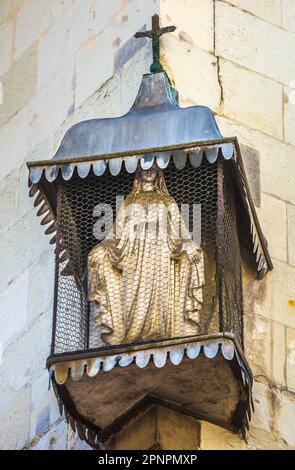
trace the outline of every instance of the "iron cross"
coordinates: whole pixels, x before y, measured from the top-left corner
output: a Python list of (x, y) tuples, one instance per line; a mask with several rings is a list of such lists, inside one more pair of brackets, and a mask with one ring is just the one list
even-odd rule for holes
[(166, 33), (175, 31), (176, 27), (175, 26), (171, 26), (160, 28), (159, 15), (155, 14), (152, 18), (152, 30), (140, 32), (140, 31), (135, 34), (135, 38), (140, 38), (147, 37), (152, 39), (153, 55), (153, 62), (150, 68), (150, 73), (155, 73), (162, 72), (163, 68), (160, 62), (160, 44), (159, 37)]

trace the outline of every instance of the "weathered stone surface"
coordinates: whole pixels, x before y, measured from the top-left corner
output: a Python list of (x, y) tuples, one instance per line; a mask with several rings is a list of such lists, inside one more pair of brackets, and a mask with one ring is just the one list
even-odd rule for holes
[[(244, 309), (244, 314), (247, 321), (248, 316), (250, 323), (254, 313), (255, 314), (269, 319), (271, 319), (272, 315), (272, 302), (273, 304), (272, 287), (269, 279), (273, 276), (273, 272), (269, 272), (266, 277), (261, 280), (255, 279), (255, 272), (251, 273), (245, 268), (243, 271), (243, 287)], [(251, 335), (251, 331), (246, 330), (245, 333), (246, 336)], [(251, 326), (251, 323), (248, 325)]]
[(197, 450), (200, 445), (200, 426), (197, 420), (161, 406), (157, 407), (157, 442), (159, 443), (162, 450)]
[(0, 294), (1, 315), (0, 318), (0, 340), (2, 345), (4, 345), (17, 333), (25, 327), (28, 314), (27, 307), (29, 280), (29, 273), (27, 269), (15, 280), (8, 285)]
[(286, 350), (287, 356), (286, 366), (287, 372), (287, 385), (288, 389), (293, 391), (294, 393), (295, 391), (295, 329), (289, 328), (287, 328), (286, 333), (286, 342), (287, 352)]
[(147, 38), (140, 38), (130, 37), (116, 52), (114, 57), (113, 70), (114, 74), (129, 61), (141, 48), (145, 46), (147, 42)]
[(275, 136), (282, 138), (283, 134), (282, 95), (282, 89), (281, 84), (267, 78), (226, 61), (220, 60), (220, 79), (222, 84), (223, 96), (222, 113), (231, 118), (244, 123), (250, 127), (255, 128)]
[(246, 450), (247, 448), (246, 442), (241, 439), (238, 435), (230, 432), (220, 427), (204, 421), (200, 421), (200, 450)]
[(24, 388), (6, 405), (6, 409), (0, 414), (0, 450), (17, 450), (22, 448), (28, 441), (29, 436), (28, 432), (29, 428), (30, 412), (30, 388)]
[(37, 47), (33, 47), (29, 52), (29, 53), (13, 66), (7, 74), (2, 77), (3, 89), (3, 103), (0, 107), (0, 127), (22, 108), (25, 104), (29, 102), (35, 94), (37, 81)]
[(219, 116), (215, 117), (224, 136), (238, 136), (240, 142), (253, 148), (258, 150), (260, 157), (261, 183), (261, 190), (266, 193), (273, 195), (295, 204), (295, 186), (293, 183), (293, 176), (295, 173), (294, 147), (286, 144), (270, 136), (268, 136), (256, 130), (247, 127)]
[[(0, 77), (2, 77), (8, 70), (11, 63), (11, 59), (13, 39), (13, 23), (11, 19), (6, 22), (1, 24), (0, 25), (0, 44), (5, 44), (5, 47), (2, 47), (1, 51), (0, 62)], [(0, 6), (1, 9), (1, 3)]]
[(289, 263), (295, 266), (295, 206), (287, 204), (287, 216), (288, 238), (288, 259)]
[(51, 311), (53, 306), (54, 283), (55, 258), (53, 253), (54, 249), (52, 246), (49, 247), (42, 253), (39, 258), (32, 263), (28, 269), (29, 271), (29, 282), (28, 297), (27, 310), (29, 322), (33, 321), (40, 315), (45, 312)]
[(216, 7), (216, 53), (223, 57), (287, 85), (295, 76), (295, 64), (289, 59), (295, 55), (295, 43), (293, 39), (293, 33), (289, 32), (222, 2), (217, 2)]
[(260, 171), (260, 161), (259, 152), (253, 148), (242, 144), (240, 146), (244, 165), (246, 174), (250, 189), (253, 202), (256, 207), (260, 207), (261, 203), (261, 185), (260, 178), (261, 180)]
[(276, 260), (274, 260), (274, 269), (270, 277), (269, 282), (270, 289), (272, 292), (273, 299), (272, 310), (272, 318), (276, 321), (295, 329), (295, 289), (294, 282), (295, 268), (289, 265)]
[(245, 331), (245, 352), (246, 356), (249, 361), (254, 376), (262, 376), (271, 377), (272, 371), (272, 357), (271, 353), (272, 349), (271, 330), (271, 322), (269, 319), (255, 315), (244, 317)]
[(47, 312), (39, 316), (40, 317), (32, 324), (27, 326), (20, 334), (16, 335), (10, 343), (6, 345), (3, 354), (2, 363), (0, 367), (1, 399), (1, 405), (4, 406), (14, 396), (16, 392), (24, 387), (40, 376), (40, 372), (44, 371), (47, 357), (48, 357), (50, 348), (52, 319), (51, 312)]
[(281, 0), (262, 0), (264, 1), (258, 0), (223, 0), (232, 5), (234, 5), (241, 9), (251, 13), (254, 15), (273, 23), (280, 25), (281, 23)]
[(25, 0), (8, 0), (10, 1), (4, 0), (0, 0), (0, 25), (5, 20), (9, 18), (14, 14), (15, 14), (17, 9), (21, 6), (24, 1)]
[[(85, 40), (84, 46), (87, 47), (87, 43), (91, 42), (96, 36), (104, 31), (108, 31), (114, 14), (121, 9), (119, 0), (115, 0), (111, 2), (107, 0), (88, 0), (82, 2), (80, 1), (66, 11), (54, 25), (45, 35), (40, 38), (39, 45), (39, 60), (38, 87), (43, 86), (50, 78), (54, 76), (58, 69), (69, 60), (82, 44)], [(92, 56), (92, 68), (94, 58)], [(101, 65), (97, 62), (98, 67)], [(100, 14), (101, 10), (104, 14)]]
[(64, 421), (62, 421), (54, 427), (48, 432), (39, 440), (35, 443), (34, 441), (29, 447), (30, 450), (66, 450), (67, 442), (67, 423)]
[(290, 81), (290, 86), (292, 83), (292, 87), (284, 87), (284, 122), (285, 140), (294, 146), (295, 144), (295, 80)]
[(251, 428), (257, 428), (265, 431), (271, 433), (273, 426), (272, 396), (272, 392), (270, 388), (266, 384), (254, 381), (253, 386), (253, 396), (254, 406), (255, 410), (252, 416), (251, 423)]
[(267, 240), (270, 254), (274, 257), (283, 261), (287, 262), (287, 225), (286, 204), (285, 202), (262, 192), (261, 202), (261, 206), (258, 210), (258, 214), (262, 229), (263, 232)]
[[(96, 34), (90, 37), (85, 40), (77, 53), (76, 66), (77, 79), (76, 94), (76, 102), (78, 106), (92, 94), (116, 72), (136, 53), (137, 47), (136, 42), (138, 42), (138, 48), (144, 44), (147, 46), (147, 41), (138, 40), (133, 37), (134, 33), (143, 28), (150, 29), (150, 17), (155, 13), (155, 4), (148, 2), (141, 4), (139, 8), (134, 8), (134, 1), (129, 5), (125, 4), (124, 11), (119, 11), (125, 14), (122, 16), (115, 10), (111, 23)], [(96, 66), (93, 66), (93, 57), (96, 57)], [(151, 62), (146, 64), (146, 73)], [(149, 52), (151, 52), (151, 47), (149, 43)], [(119, 28), (120, 35), (117, 34)], [(123, 17), (126, 18), (123, 22)]]
[(213, 4), (212, 0), (200, 0), (197, 2), (194, 0), (182, 0), (181, 5), (180, 5), (178, 0), (171, 0), (167, 1), (161, 2), (160, 9), (160, 13), (161, 21), (164, 26), (174, 24), (177, 28), (173, 34), (183, 41), (200, 48), (209, 51), (213, 51), (214, 45)]
[(157, 420), (156, 407), (154, 407), (130, 421), (121, 431), (118, 435), (108, 441), (105, 445), (105, 449), (124, 450), (147, 450), (153, 447), (156, 443), (157, 431)]
[(18, 60), (23, 53), (32, 46), (33, 43), (38, 40), (41, 35), (51, 27), (53, 23), (63, 14), (64, 14), (69, 7), (73, 7), (80, 0), (50, 0), (50, 8), (48, 8), (48, 4), (42, 0), (26, 0), (19, 9), (16, 16), (16, 27), (15, 50), (15, 60)]
[(295, 32), (295, 5), (293, 1), (287, 0), (282, 0), (282, 23), (283, 27), (291, 31)]
[(74, 74), (74, 59), (66, 64), (59, 72), (55, 79), (53, 80), (44, 88), (4, 126), (0, 130), (0, 138), (1, 142), (0, 153), (0, 157), (3, 162), (0, 169), (0, 179), (4, 177), (12, 171), (18, 165), (22, 165), (24, 161), (39, 160), (51, 158), (53, 151), (53, 134), (58, 127), (66, 118), (69, 112), (73, 107), (75, 91), (71, 88)]
[(277, 393), (279, 402), (278, 404), (276, 429), (277, 429), (280, 437), (284, 440), (287, 445), (289, 449), (295, 450), (295, 418), (294, 420), (295, 412), (295, 395), (286, 392)]
[[(272, 378), (275, 384), (286, 386), (286, 334), (286, 330), (285, 326), (280, 323), (276, 322), (272, 322)], [(294, 345), (294, 351), (295, 349), (295, 343)]]
[(52, 386), (49, 391), (49, 375), (46, 369), (41, 375), (32, 382), (32, 386), (30, 414), (30, 438), (31, 440), (36, 436), (44, 434), (49, 428), (55, 425), (60, 418), (60, 415), (56, 398), (52, 389)]
[(218, 84), (217, 71), (217, 65), (212, 55), (183, 41), (179, 41), (174, 35), (165, 35), (162, 40), (163, 46), (163, 51), (162, 62), (169, 76), (179, 93), (182, 105), (195, 104), (205, 105), (214, 110), (218, 109), (220, 98), (220, 89)]
[(1, 142), (0, 151), (1, 164), (0, 171), (0, 181), (9, 174), (16, 170), (14, 168), (22, 163), (25, 157), (27, 148), (27, 122), (26, 117), (27, 106), (21, 110), (3, 126), (0, 129), (0, 138)]
[(14, 225), (7, 230), (0, 233), (0, 238), (2, 249), (6, 251), (6, 256), (2, 264), (2, 269), (0, 273), (0, 291), (10, 282), (17, 277), (19, 273), (26, 269), (28, 265), (32, 263), (34, 259), (38, 258), (48, 247), (49, 239), (44, 234), (44, 227), (41, 227), (39, 221), (36, 216), (36, 210), (32, 209)]

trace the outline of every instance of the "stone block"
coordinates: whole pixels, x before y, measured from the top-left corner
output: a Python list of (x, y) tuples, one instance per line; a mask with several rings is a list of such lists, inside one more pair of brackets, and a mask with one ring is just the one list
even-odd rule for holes
[(3, 103), (0, 107), (0, 127), (4, 124), (32, 99), (36, 92), (37, 76), (37, 47), (35, 46), (29, 51), (27, 55), (20, 59), (20, 61), (16, 63), (2, 79), (3, 89)]
[(240, 144), (244, 166), (252, 197), (254, 205), (257, 207), (261, 207), (261, 187), (260, 164), (260, 159), (259, 152), (255, 149), (245, 145)]
[(47, 3), (42, 0), (26, 0), (17, 11), (16, 20), (15, 56), (15, 60), (18, 60), (23, 53), (31, 47), (33, 43), (39, 39), (54, 23), (61, 15), (65, 14), (66, 10), (73, 7), (80, 0), (50, 0), (50, 9)]
[(239, 142), (258, 150), (260, 157), (261, 183), (261, 190), (266, 193), (273, 195), (290, 202), (295, 205), (295, 186), (293, 180), (293, 176), (295, 172), (294, 148), (270, 136), (264, 134), (256, 130), (249, 128), (234, 121), (218, 116), (215, 118), (224, 136), (238, 136)]
[(22, 330), (26, 325), (28, 313), (27, 309), (29, 286), (29, 272), (26, 270), (3, 290), (0, 294), (1, 315), (0, 318), (0, 341), (2, 345), (4, 345), (13, 338), (14, 335)]
[(272, 310), (273, 300), (272, 289), (270, 279), (273, 273), (272, 272), (268, 273), (266, 277), (261, 280), (255, 279), (256, 272), (251, 272), (247, 269), (243, 269), (243, 293), (244, 309), (245, 321), (248, 317), (251, 319), (253, 315), (256, 315), (271, 319), (272, 315)]
[(293, 1), (287, 0), (282, 0), (282, 26), (287, 29), (291, 31), (295, 32), (295, 5)]
[[(82, 44), (77, 54), (76, 61), (77, 80), (76, 93), (76, 102), (77, 106), (94, 93), (104, 83), (136, 54), (138, 53), (139, 49), (147, 45), (147, 41), (133, 38), (134, 34), (137, 30), (149, 29), (151, 16), (155, 13), (156, 4), (149, 2), (138, 4), (133, 1), (130, 5), (126, 4), (123, 10), (119, 10), (115, 12), (110, 23), (95, 35), (88, 37)], [(93, 57), (96, 57), (96, 65), (93, 65)], [(151, 53), (151, 46), (149, 43), (149, 50)], [(145, 72), (148, 72), (148, 63)], [(122, 94), (126, 91), (122, 90)]]
[(223, 92), (223, 98), (222, 113), (230, 118), (242, 122), (250, 127), (263, 131), (279, 138), (283, 138), (282, 92), (282, 85), (256, 73), (245, 69), (224, 60), (220, 60), (220, 76)]
[(256, 428), (268, 432), (266, 433), (271, 433), (273, 426), (273, 421), (274, 417), (273, 414), (274, 410), (272, 409), (273, 403), (273, 394), (271, 388), (267, 385), (260, 382), (254, 381), (253, 386), (254, 413), (252, 414), (251, 423), (250, 422), (251, 427), (250, 432), (252, 432), (252, 428)]
[(18, 167), (16, 167), (12, 172), (0, 181), (0, 198), (2, 202), (1, 212), (0, 229), (4, 231), (5, 230), (12, 226), (30, 210), (32, 209), (33, 201), (29, 196), (28, 187), (28, 169), (25, 163)]
[(295, 55), (295, 44), (292, 33), (272, 24), (266, 22), (237, 8), (231, 6), (222, 2), (217, 2), (216, 7), (216, 54), (268, 77), (288, 85), (291, 80), (294, 80), (295, 74), (295, 63), (289, 59)]
[(287, 372), (287, 385), (288, 389), (294, 392), (295, 392), (295, 329), (289, 328), (287, 328), (286, 333), (286, 342), (287, 352), (286, 350), (287, 356), (286, 366)]
[(240, 436), (220, 427), (205, 421), (200, 421), (200, 450), (247, 450), (246, 442), (241, 439)]
[(248, 315), (244, 317), (245, 339), (245, 353), (251, 367), (254, 377), (261, 376), (271, 377), (272, 371), (272, 351), (271, 328), (271, 322), (269, 319), (255, 315), (249, 316)]
[(289, 143), (295, 147), (295, 77), (290, 83), (291, 87), (284, 87), (284, 121), (285, 141)]
[(25, 0), (0, 0), (0, 24), (6, 20), (7, 19), (11, 17), (22, 4)]
[(4, 407), (15, 393), (39, 377), (41, 372), (45, 370), (46, 360), (49, 355), (50, 349), (51, 336), (52, 316), (51, 312), (47, 312), (39, 316), (39, 317), (34, 323), (29, 325), (17, 335), (15, 335), (12, 341), (6, 345), (3, 354), (2, 363), (0, 367), (1, 399), (1, 405)]
[[(27, 106), (22, 109), (4, 125), (0, 129), (0, 138), (1, 142), (0, 151), (0, 156), (2, 164), (0, 170), (0, 180), (1, 180), (8, 175), (15, 169), (17, 165), (21, 165), (25, 157), (27, 150), (27, 133), (28, 125)], [(7, 158), (8, 154), (10, 158)]]
[(44, 312), (51, 311), (53, 306), (54, 284), (55, 258), (53, 251), (55, 249), (51, 246), (41, 254), (40, 257), (33, 262), (28, 269), (29, 271), (29, 283), (27, 307), (28, 318), (30, 322), (36, 319), (41, 314)]
[[(55, 78), (49, 82), (47, 86), (40, 90), (32, 102), (30, 108), (30, 113), (29, 126), (27, 132), (27, 141), (30, 145), (30, 149), (33, 149), (54, 132), (59, 125), (65, 120), (75, 107), (75, 60), (74, 58), (66, 63), (59, 71)], [(51, 159), (52, 155), (44, 155), (43, 153), (35, 156), (39, 159)]]
[(179, 40), (174, 36), (165, 35), (162, 40), (163, 50), (162, 63), (174, 85), (178, 91), (182, 105), (190, 105), (194, 104), (205, 105), (214, 110), (219, 109), (220, 95), (220, 90), (218, 82), (217, 69), (217, 65), (212, 55), (185, 42)]
[(143, 413), (133, 419), (128, 423), (123, 428), (117, 435), (105, 443), (105, 448), (115, 450), (147, 450), (154, 446), (156, 435), (156, 408), (152, 406), (152, 408)]
[(48, 432), (39, 440), (35, 444), (35, 442), (28, 448), (31, 450), (67, 450), (67, 424), (65, 421), (61, 421), (60, 423), (55, 426)]
[(288, 259), (289, 263), (295, 266), (295, 206), (287, 204), (287, 216), (288, 238)]
[[(115, 52), (112, 46), (112, 42), (114, 38), (114, 31), (110, 28), (106, 28), (97, 38), (93, 38), (85, 43), (85, 44), (78, 52), (76, 58), (76, 80), (75, 103), (78, 108), (86, 99), (103, 85), (113, 74), (113, 55)], [(93, 57), (96, 57), (96, 63), (93, 65)]]
[(158, 405), (157, 410), (157, 442), (159, 443), (162, 450), (197, 450), (200, 445), (200, 427), (198, 421), (190, 417), (164, 407)]
[(181, 5), (180, 5), (178, 0), (168, 0), (160, 3), (160, 15), (162, 26), (171, 25), (175, 25), (177, 28), (173, 34), (183, 41), (189, 44), (213, 53), (214, 43), (214, 26), (213, 22), (214, 16), (214, 3), (210, 0), (200, 0), (197, 2), (194, 0), (182, 0)]
[[(0, 78), (7, 72), (9, 68), (11, 63), (11, 59), (13, 39), (13, 22), (11, 18), (9, 20), (1, 24), (0, 25), (0, 44), (5, 45), (1, 50), (0, 63)], [(1, 9), (1, 3), (0, 6)]]
[[(74, 54), (85, 41), (86, 44), (104, 31), (108, 30), (115, 14), (119, 11), (120, 5), (119, 0), (115, 0), (111, 2), (107, 0), (89, 0), (85, 1), (80, 1), (66, 11), (53, 26), (49, 31), (40, 38), (39, 47), (38, 88), (42, 87)], [(92, 57), (92, 68), (94, 64)], [(96, 66), (100, 66), (99, 61)], [(87, 71), (91, 74), (91, 69)], [(99, 13), (103, 10), (103, 14)]]
[(295, 329), (295, 288), (294, 284), (295, 268), (289, 265), (276, 260), (274, 260), (274, 269), (269, 279), (270, 288), (272, 292), (273, 299), (272, 310), (272, 319), (289, 327)]
[(2, 412), (0, 416), (0, 450), (19, 450), (23, 448), (28, 441), (29, 436), (30, 394), (30, 388), (25, 388), (20, 391), (16, 397), (7, 404), (5, 411)]
[(277, 418), (276, 427), (280, 436), (285, 442), (290, 450), (295, 450), (295, 418), (294, 420), (295, 412), (295, 399), (294, 395), (287, 392), (282, 392), (278, 394), (279, 396), (279, 400), (277, 414)]
[(18, 276), (22, 272), (47, 249), (50, 238), (44, 235), (44, 227), (40, 227), (40, 222), (36, 216), (36, 209), (34, 208), (29, 212), (14, 225), (7, 230), (1, 232), (0, 239), (2, 248), (7, 253), (2, 263), (2, 269), (0, 275), (0, 291), (10, 282)]
[(35, 433), (37, 435), (43, 435), (49, 429), (50, 425), (50, 407), (46, 406), (39, 412), (36, 418), (36, 422)]
[(113, 69), (114, 74), (123, 67), (137, 52), (147, 44), (147, 38), (139, 38), (131, 37), (117, 49), (114, 56)]
[[(275, 384), (285, 387), (286, 385), (286, 330), (285, 326), (280, 323), (276, 322), (272, 322), (272, 378)], [(294, 344), (294, 359), (295, 357), (295, 342)]]
[(46, 369), (41, 375), (32, 382), (30, 422), (30, 440), (33, 440), (36, 436), (44, 434), (48, 429), (56, 424), (61, 419), (56, 398), (52, 389), (52, 385), (49, 390), (49, 375)]
[(262, 0), (264, 1), (258, 0), (223, 0), (226, 2), (239, 8), (265, 20), (276, 24), (281, 25), (281, 0)]
[(261, 198), (261, 207), (257, 211), (262, 230), (268, 242), (268, 248), (271, 256), (283, 261), (287, 262), (287, 226), (286, 203), (283, 201), (267, 194), (262, 193)]

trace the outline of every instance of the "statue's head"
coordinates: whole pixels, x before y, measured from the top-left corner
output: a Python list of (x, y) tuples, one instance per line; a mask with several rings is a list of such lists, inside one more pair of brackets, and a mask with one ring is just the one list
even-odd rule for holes
[(156, 161), (154, 161), (153, 165), (147, 170), (141, 168), (139, 164), (135, 178), (132, 192), (135, 193), (141, 190), (143, 185), (147, 183), (151, 184), (152, 183), (154, 191), (162, 193), (164, 195), (169, 196), (164, 177), (163, 171), (157, 165)]
[(142, 169), (141, 170), (141, 175), (140, 173), (141, 179), (141, 181), (144, 183), (154, 183), (159, 173), (159, 169), (155, 162), (154, 162), (151, 168), (146, 170)]

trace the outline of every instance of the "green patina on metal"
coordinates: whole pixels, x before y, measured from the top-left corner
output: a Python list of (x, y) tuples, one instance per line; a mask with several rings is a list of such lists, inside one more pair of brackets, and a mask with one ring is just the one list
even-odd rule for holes
[(175, 26), (171, 26), (160, 28), (159, 19), (159, 15), (155, 14), (152, 18), (152, 30), (142, 32), (142, 31), (136, 33), (135, 36), (137, 38), (149, 37), (148, 38), (152, 39), (153, 61), (152, 65), (150, 67), (150, 73), (156, 73), (163, 72), (163, 67), (160, 61), (160, 37), (166, 33), (175, 31), (176, 27)]

